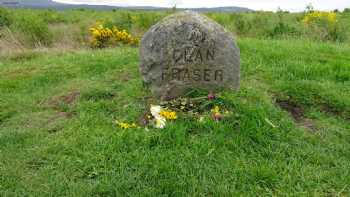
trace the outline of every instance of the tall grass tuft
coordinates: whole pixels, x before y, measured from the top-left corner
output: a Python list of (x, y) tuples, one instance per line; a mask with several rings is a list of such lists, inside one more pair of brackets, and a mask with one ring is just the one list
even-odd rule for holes
[(5, 26), (9, 26), (11, 22), (11, 19), (9, 11), (5, 8), (0, 7), (0, 28)]
[(151, 26), (155, 24), (168, 14), (164, 13), (156, 13), (151, 15), (147, 13), (142, 13), (142, 12), (138, 14), (134, 14), (136, 15), (132, 16), (132, 20), (134, 27), (138, 29), (143, 31), (147, 31)]
[(22, 14), (18, 16), (16, 16), (13, 24), (11, 24), (10, 28), (15, 32), (21, 35), (21, 36), (26, 44), (27, 45), (32, 47), (49, 46), (52, 44), (53, 36), (51, 32), (49, 30), (48, 24), (45, 22), (43, 18), (38, 16), (38, 15), (27, 13), (26, 14)]
[(292, 37), (294, 35), (299, 35), (302, 33), (298, 32), (297, 28), (288, 23), (285, 18), (290, 13), (286, 13), (280, 9), (277, 13), (278, 18), (276, 23), (273, 27), (268, 33), (269, 37), (274, 38), (288, 37)]
[(46, 23), (50, 24), (63, 23), (67, 22), (66, 18), (65, 18), (63, 13), (62, 12), (49, 9), (50, 10), (45, 10), (40, 13), (39, 12), (39, 17), (43, 19)]

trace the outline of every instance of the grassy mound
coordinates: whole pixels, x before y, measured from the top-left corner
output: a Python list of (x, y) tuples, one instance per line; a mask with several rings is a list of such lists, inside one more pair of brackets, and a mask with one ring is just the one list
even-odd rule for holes
[(304, 195), (347, 195), (350, 191), (350, 57), (350, 45), (308, 42), (292, 40), (279, 41), (247, 39), (239, 39), (242, 56), (242, 86), (240, 92), (224, 92), (223, 97), (232, 107), (235, 114), (220, 122), (210, 121), (203, 123), (181, 117), (163, 130), (121, 129), (113, 122), (117, 119), (136, 121), (145, 109), (145, 98), (152, 95), (143, 87), (138, 68), (138, 49), (125, 47), (90, 51), (86, 50), (63, 53), (55, 52), (29, 53), (0, 60), (0, 196), (12, 195), (99, 196), (157, 196), (162, 195), (185, 196), (215, 195), (213, 196), (266, 194), (273, 195), (291, 194)]

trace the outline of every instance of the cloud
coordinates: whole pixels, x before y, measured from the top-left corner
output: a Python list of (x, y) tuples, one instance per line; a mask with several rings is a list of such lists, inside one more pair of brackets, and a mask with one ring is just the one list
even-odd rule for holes
[(284, 10), (296, 11), (300, 11), (305, 9), (306, 5), (311, 3), (315, 9), (320, 10), (330, 10), (339, 9), (341, 10), (347, 7), (350, 7), (350, 0), (204, 0), (141, 0), (55, 0), (53, 1), (64, 3), (80, 4), (103, 5), (126, 6), (150, 6), (167, 7), (171, 7), (176, 4), (177, 7), (186, 8), (210, 7), (233, 6), (245, 7), (257, 10), (275, 10), (279, 7)]

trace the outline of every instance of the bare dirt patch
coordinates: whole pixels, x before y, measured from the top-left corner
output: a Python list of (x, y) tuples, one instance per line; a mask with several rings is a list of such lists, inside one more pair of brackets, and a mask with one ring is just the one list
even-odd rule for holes
[(311, 119), (302, 119), (299, 123), (298, 121), (298, 125), (302, 127), (306, 128), (311, 131), (316, 131), (318, 130), (313, 120)]
[(277, 99), (276, 102), (277, 105), (282, 109), (286, 111), (291, 115), (298, 126), (305, 128), (311, 131), (316, 131), (317, 129), (317, 128), (313, 120), (305, 117), (305, 111), (303, 107), (294, 101), (290, 99), (285, 100)]
[(56, 109), (59, 109), (62, 104), (68, 105), (72, 105), (76, 102), (80, 95), (80, 92), (76, 90), (75, 90), (66, 95), (55, 97), (50, 100), (49, 103), (50, 106)]
[(335, 108), (329, 105), (325, 104), (322, 104), (320, 108), (322, 112), (324, 112), (326, 114), (337, 117), (344, 119), (348, 121), (350, 121), (350, 111), (342, 111)]
[(299, 105), (295, 102), (289, 99), (290, 100), (283, 100), (277, 99), (276, 102), (277, 105), (284, 110), (290, 113), (294, 120), (299, 121), (303, 119), (304, 117), (304, 111), (303, 107)]

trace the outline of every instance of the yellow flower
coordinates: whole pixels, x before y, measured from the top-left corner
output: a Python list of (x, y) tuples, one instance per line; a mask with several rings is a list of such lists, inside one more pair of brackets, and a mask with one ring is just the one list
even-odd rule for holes
[(123, 122), (116, 121), (116, 124), (122, 129), (137, 128), (137, 125), (134, 123), (131, 124)]
[(177, 119), (177, 115), (176, 112), (172, 111), (168, 111), (164, 110), (165, 111), (161, 111), (159, 114), (163, 117), (168, 120), (175, 120)]
[(103, 22), (104, 21), (98, 21), (95, 25), (89, 29), (91, 37), (90, 40), (91, 40), (90, 44), (94, 47), (100, 47), (107, 46), (107, 44), (116, 44), (119, 42), (126, 44), (135, 45), (139, 43), (139, 39), (135, 37), (134, 37), (125, 30), (121, 30), (121, 31), (115, 26), (111, 27), (113, 28), (104, 27)]
[(321, 22), (323, 21), (330, 25), (336, 24), (338, 22), (337, 18), (337, 14), (333, 12), (326, 12), (314, 11), (316, 12), (308, 13), (303, 19), (303, 23), (307, 25), (314, 23)]
[(210, 111), (215, 114), (216, 113), (220, 113), (220, 107), (218, 106), (216, 106)]

